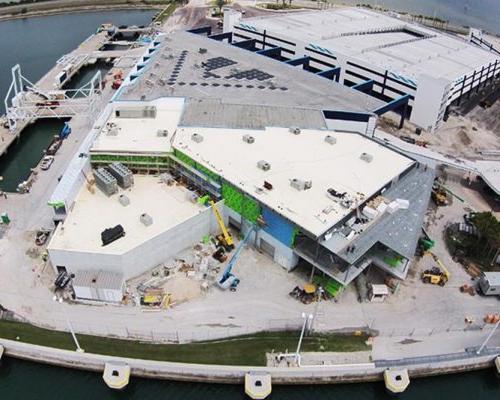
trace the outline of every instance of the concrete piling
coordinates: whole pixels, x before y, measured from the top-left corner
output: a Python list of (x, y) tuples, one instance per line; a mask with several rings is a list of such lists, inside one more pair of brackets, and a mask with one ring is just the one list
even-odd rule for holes
[(410, 381), (407, 369), (388, 369), (384, 371), (384, 381), (386, 388), (390, 393), (394, 394), (398, 394), (404, 392), (409, 385)]
[(118, 390), (122, 390), (128, 385), (130, 377), (130, 366), (124, 363), (106, 362), (103, 374), (103, 379), (108, 387), (112, 389)]
[(271, 377), (270, 373), (262, 373), (250, 372), (245, 374), (245, 391), (246, 395), (252, 399), (262, 400), (266, 398), (270, 395), (272, 390)]

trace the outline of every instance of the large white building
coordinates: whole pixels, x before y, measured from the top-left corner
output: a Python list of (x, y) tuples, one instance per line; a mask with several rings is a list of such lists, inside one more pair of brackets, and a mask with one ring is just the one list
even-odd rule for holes
[[(289, 271), (302, 260), (339, 288), (350, 283), (371, 264), (396, 277), (405, 278), (418, 241), (435, 173), (408, 156), (387, 147), (384, 142), (373, 138), (373, 109), (384, 107), (385, 102), (339, 83), (258, 54), (248, 49), (184, 31), (165, 38), (148, 57), (148, 65), (128, 76), (113, 101), (108, 104), (74, 157), (49, 202), (55, 211), (54, 219), (60, 221), (48, 246), (48, 253), (54, 269), (74, 274), (80, 297), (115, 301), (123, 287), (123, 281), (170, 260), (179, 252), (192, 246), (208, 235), (219, 234), (219, 226), (206, 200), (208, 196), (215, 201), (224, 220), (232, 229), (244, 235), (251, 229), (253, 245)], [(134, 186), (109, 191), (93, 190), (91, 176), (98, 177), (96, 170), (119, 161), (134, 174)], [(120, 224), (126, 234), (109, 243), (103, 243), (101, 233)]]
[(488, 51), (480, 38), (474, 38), (474, 44), (464, 39), (383, 14), (360, 8), (343, 8), (325, 11), (303, 12), (290, 13), (279, 16), (259, 17), (236, 20), (233, 15), (233, 34), (236, 40), (255, 39), (258, 49), (281, 48), (280, 58), (295, 59), (307, 56), (308, 68), (326, 70), (340, 67), (339, 80), (350, 87), (368, 82), (365, 87), (370, 87), (372, 94), (389, 101), (408, 95), (412, 122), (425, 129), (431, 131), (438, 127), (445, 116), (448, 106), (459, 101), (481, 85), (486, 85), (500, 74), (500, 53), (491, 47)]

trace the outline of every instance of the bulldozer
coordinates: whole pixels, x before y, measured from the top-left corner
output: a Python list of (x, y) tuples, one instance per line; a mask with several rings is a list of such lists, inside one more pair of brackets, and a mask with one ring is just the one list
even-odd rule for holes
[(447, 283), (450, 277), (450, 273), (449, 272), (444, 265), (439, 259), (439, 258), (432, 253), (431, 254), (433, 258), (439, 266), (439, 267), (436, 266), (426, 270), (422, 273), (421, 278), (422, 282), (436, 285), (443, 286)]

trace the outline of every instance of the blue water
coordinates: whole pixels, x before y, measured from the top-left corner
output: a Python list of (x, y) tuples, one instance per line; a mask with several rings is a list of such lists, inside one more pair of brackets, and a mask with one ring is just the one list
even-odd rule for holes
[(61, 56), (75, 49), (81, 42), (94, 33), (101, 23), (111, 22), (117, 25), (141, 25), (150, 23), (152, 15), (157, 11), (145, 10), (124, 11), (92, 12), (86, 13), (68, 14), (22, 19), (0, 22), (0, 115), (5, 112), (3, 100), (11, 82), (10, 71), (15, 64), (21, 65), (23, 75), (35, 84), (55, 63)]
[[(113, 392), (106, 387), (100, 374), (48, 366), (19, 360), (5, 359), (0, 369), (0, 399), (11, 400), (90, 400), (113, 399), (162, 400), (239, 400), (248, 399), (244, 394), (242, 385), (199, 384), (132, 378), (129, 386), (122, 392)], [(495, 376), (493, 369), (476, 372), (413, 380), (405, 393), (398, 398), (402, 400), (470, 400), (492, 400), (500, 398), (500, 379)], [(269, 400), (371, 400), (393, 399), (393, 396), (388, 395), (382, 382), (373, 383), (332, 385), (290, 386), (275, 386)]]
[(476, 27), (495, 34), (500, 34), (500, 0), (331, 0), (335, 3), (342, 3), (351, 5), (362, 4), (368, 4), (382, 6), (382, 7), (399, 11), (406, 11), (415, 14), (420, 14), (438, 17), (451, 23), (459, 25)]

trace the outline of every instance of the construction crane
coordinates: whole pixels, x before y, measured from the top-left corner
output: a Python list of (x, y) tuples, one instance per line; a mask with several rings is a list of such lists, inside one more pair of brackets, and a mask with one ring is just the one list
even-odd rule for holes
[(230, 250), (234, 249), (234, 243), (233, 239), (229, 233), (220, 214), (218, 208), (217, 210), (216, 203), (212, 200), (209, 201), (209, 202), (218, 224), (222, 232), (222, 234), (217, 237), (223, 244), (226, 249), (226, 250), (231, 251)]
[(241, 281), (231, 272), (236, 262), (241, 251), (249, 239), (251, 235), (256, 229), (256, 225), (253, 225), (248, 231), (242, 241), (238, 245), (235, 251), (224, 270), (217, 279), (217, 283), (220, 288), (224, 290), (228, 288), (234, 291), (239, 283)]

